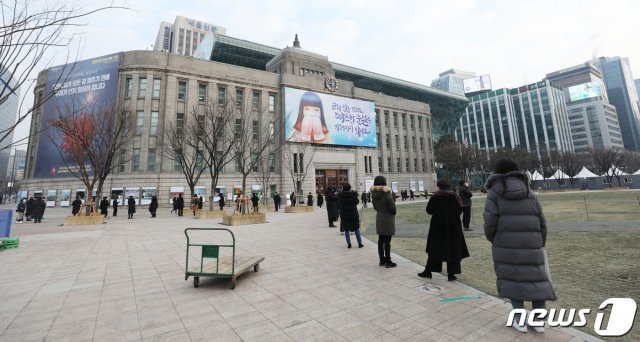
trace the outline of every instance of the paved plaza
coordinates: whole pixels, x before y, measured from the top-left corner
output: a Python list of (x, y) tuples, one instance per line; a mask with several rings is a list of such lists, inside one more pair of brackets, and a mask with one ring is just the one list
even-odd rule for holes
[[(193, 278), (184, 281), (186, 241), (184, 229), (188, 227), (221, 227), (220, 219), (200, 220), (192, 218), (186, 209), (184, 218), (169, 214), (170, 209), (160, 208), (158, 218), (152, 219), (145, 208), (140, 208), (132, 221), (126, 218), (126, 207), (121, 207), (118, 217), (109, 217), (107, 225), (65, 227), (61, 226), (70, 208), (48, 209), (42, 224), (27, 223), (12, 226), (12, 236), (20, 237), (20, 247), (0, 252), (0, 341), (270, 341), (399, 341), (513, 341), (591, 341), (597, 339), (574, 329), (548, 327), (544, 335), (533, 332), (522, 334), (504, 325), (511, 305), (458, 282), (448, 282), (445, 275), (435, 274), (433, 279), (423, 279), (415, 276), (423, 267), (394, 254), (398, 268), (387, 269), (378, 266), (377, 245), (365, 239), (363, 248), (347, 249), (344, 239), (335, 228), (328, 228), (325, 209), (302, 214), (268, 213), (266, 224), (233, 227), (239, 256), (255, 255), (265, 257), (258, 272), (249, 271), (238, 278), (236, 290), (229, 289), (227, 280), (201, 278), (199, 288), (193, 288)], [(480, 298), (440, 302), (444, 299), (476, 295)], [(201, 233), (196, 238), (208, 241), (214, 236)]]

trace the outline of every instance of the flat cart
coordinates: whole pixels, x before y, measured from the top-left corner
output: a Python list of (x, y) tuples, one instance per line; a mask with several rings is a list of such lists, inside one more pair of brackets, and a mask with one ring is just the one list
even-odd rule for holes
[[(258, 272), (260, 262), (264, 261), (264, 257), (258, 257), (254, 256), (248, 257), (236, 257), (235, 248), (235, 236), (231, 230), (224, 228), (187, 228), (184, 233), (187, 239), (186, 261), (185, 274), (185, 282), (190, 276), (194, 276), (194, 287), (198, 289), (200, 276), (205, 277), (230, 278), (229, 286), (233, 290), (236, 286), (236, 278), (250, 269), (253, 268), (255, 272)], [(189, 231), (227, 231), (231, 236), (232, 244), (211, 244), (191, 243)], [(189, 266), (190, 247), (201, 247), (200, 265), (193, 266)], [(220, 248), (232, 248), (232, 256), (220, 256)], [(205, 259), (215, 259), (215, 263), (211, 262), (204, 264)]]

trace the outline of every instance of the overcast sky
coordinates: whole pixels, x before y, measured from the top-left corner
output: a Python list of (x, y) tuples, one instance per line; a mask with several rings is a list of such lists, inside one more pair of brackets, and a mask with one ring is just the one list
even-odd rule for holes
[[(640, 46), (637, 38), (640, 31), (640, 1), (544, 0), (515, 1), (497, 0), (404, 1), (346, 0), (301, 1), (287, 0), (261, 1), (190, 0), (186, 1), (142, 0), (115, 0), (132, 9), (107, 11), (86, 19), (87, 26), (81, 28), (81, 60), (121, 51), (148, 49), (154, 44), (161, 21), (172, 22), (179, 15), (225, 27), (227, 35), (279, 48), (292, 45), (294, 34), (298, 33), (302, 48), (327, 56), (332, 61), (426, 85), (444, 71), (453, 68), (491, 75), (494, 88), (515, 87), (541, 80), (547, 73), (582, 63), (596, 56), (625, 56), (629, 58), (634, 76), (640, 78)], [(28, 124), (23, 124), (16, 132), (14, 140), (28, 135)], [(59, 64), (64, 56), (60, 52), (52, 64)]]

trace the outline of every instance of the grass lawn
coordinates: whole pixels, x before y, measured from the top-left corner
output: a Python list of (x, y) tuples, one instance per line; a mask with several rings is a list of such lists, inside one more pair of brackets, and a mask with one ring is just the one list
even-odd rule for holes
[[(640, 302), (640, 231), (613, 231), (581, 232), (561, 231), (552, 229), (554, 222), (586, 222), (585, 200), (590, 221), (631, 221), (640, 220), (640, 206), (637, 201), (640, 191), (608, 192), (598, 192), (543, 194), (539, 196), (550, 227), (547, 246), (554, 289), (558, 297), (557, 301), (548, 303), (548, 308), (590, 308), (593, 312), (587, 317), (588, 323), (583, 330), (594, 335), (593, 326), (598, 306), (606, 299), (613, 297), (628, 297)], [(481, 234), (467, 234), (466, 240), (471, 256), (462, 262), (463, 273), (458, 277), (460, 281), (491, 295), (497, 296), (490, 243)], [(430, 216), (425, 213), (425, 203), (399, 205), (396, 220), (397, 234), (402, 235), (403, 227), (423, 225), (426, 233)], [(425, 232), (423, 237), (401, 237), (392, 239), (392, 251), (423, 265), (426, 260), (425, 248), (426, 238)], [(373, 241), (377, 241), (375, 234), (375, 211), (369, 210), (363, 213), (363, 233)], [(482, 213), (485, 198), (474, 198), (472, 224), (478, 226), (476, 230), (482, 230)], [(636, 315), (635, 326), (628, 335), (615, 340), (626, 341), (640, 341), (640, 315)]]

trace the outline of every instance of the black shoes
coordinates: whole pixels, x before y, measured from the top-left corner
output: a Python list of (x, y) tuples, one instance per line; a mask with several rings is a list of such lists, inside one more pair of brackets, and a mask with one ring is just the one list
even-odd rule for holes
[(393, 262), (389, 259), (385, 264), (385, 268), (392, 268), (397, 266), (397, 264)]
[(430, 271), (426, 271), (426, 270), (422, 272), (417, 274), (419, 277), (431, 279), (432, 277), (432, 273)]
[(457, 280), (457, 276), (456, 278), (455, 275), (451, 274), (448, 274), (448, 281), (453, 281)]
[(349, 242), (348, 247), (348, 248), (352, 248), (352, 246)]
[(381, 266), (385, 266), (386, 262), (385, 260), (380, 260), (379, 265), (379, 266), (383, 267)]
[(365, 247), (364, 246), (362, 243), (358, 243), (358, 247), (361, 248)]

